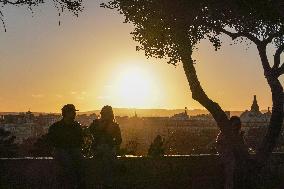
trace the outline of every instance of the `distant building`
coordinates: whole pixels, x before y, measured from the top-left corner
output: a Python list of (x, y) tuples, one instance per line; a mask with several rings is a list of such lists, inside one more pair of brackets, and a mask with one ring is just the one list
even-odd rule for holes
[(25, 113), (20, 113), (16, 115), (13, 114), (3, 115), (1, 120), (2, 124), (3, 122), (6, 123), (20, 124), (23, 123), (32, 123), (34, 118), (35, 118), (34, 114), (31, 114), (33, 113), (29, 111)]
[(12, 133), (10, 134), (16, 137), (15, 142), (17, 143), (21, 143), (26, 139), (30, 137), (39, 137), (48, 132), (48, 130), (49, 126), (60, 119), (61, 117), (60, 115), (52, 114), (40, 114), (36, 116), (30, 111), (29, 111), (25, 113), (20, 113), (15, 115), (13, 114), (6, 115), (2, 115), (0, 121), (0, 128), (1, 128)]
[(262, 113), (259, 109), (259, 107), (256, 96), (255, 94), (253, 100), (250, 110), (247, 110), (240, 115), (240, 118), (243, 124), (249, 126), (265, 126), (269, 122), (271, 115), (270, 109), (268, 107), (268, 111), (266, 113)]
[(188, 108), (187, 110), (187, 107), (185, 107), (185, 111), (177, 114), (174, 114), (171, 118), (171, 120), (189, 120), (189, 116), (187, 112)]
[(190, 120), (203, 121), (210, 121), (208, 122), (214, 121), (212, 114), (201, 114), (199, 115), (191, 116)]

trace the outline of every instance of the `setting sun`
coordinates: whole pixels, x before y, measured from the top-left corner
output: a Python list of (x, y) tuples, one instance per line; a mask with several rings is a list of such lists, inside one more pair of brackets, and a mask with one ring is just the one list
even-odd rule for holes
[(152, 78), (146, 72), (146, 71), (138, 67), (131, 67), (121, 71), (118, 75), (118, 77), (116, 80), (115, 86), (115, 90), (121, 106), (134, 107), (143, 107), (148, 104), (151, 99), (152, 94), (151, 90), (152, 90), (151, 80)]

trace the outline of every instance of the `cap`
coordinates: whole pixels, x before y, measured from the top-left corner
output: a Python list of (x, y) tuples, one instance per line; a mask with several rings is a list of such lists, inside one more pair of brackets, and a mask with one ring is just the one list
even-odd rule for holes
[(61, 112), (72, 111), (80, 111), (78, 110), (77, 110), (73, 104), (67, 104), (63, 106), (61, 110), (63, 111)]

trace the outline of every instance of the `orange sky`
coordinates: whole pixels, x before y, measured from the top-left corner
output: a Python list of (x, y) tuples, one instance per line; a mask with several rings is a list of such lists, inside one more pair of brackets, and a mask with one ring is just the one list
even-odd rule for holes
[[(166, 64), (165, 60), (145, 59), (143, 52), (135, 52), (136, 43), (131, 38), (132, 25), (122, 23), (124, 17), (113, 11), (100, 8), (98, 1), (86, 1), (84, 12), (77, 18), (67, 13), (60, 18), (62, 23), (59, 27), (57, 13), (49, 4), (36, 8), (34, 16), (24, 8), (13, 8), (5, 7), (4, 13), (7, 25), (7, 32), (1, 31), (0, 40), (0, 83), (1, 87), (0, 100), (1, 104), (0, 111), (33, 111), (58, 112), (64, 103), (73, 103), (82, 111), (100, 109), (105, 103), (117, 107), (156, 108), (182, 108), (186, 106), (191, 109), (203, 107), (192, 99), (186, 79), (181, 66), (176, 67)], [(260, 108), (265, 109), (271, 105), (270, 91), (265, 81), (256, 48), (251, 45), (230, 45), (229, 38), (224, 38), (225, 42), (221, 50), (217, 52), (204, 40), (199, 46), (199, 50), (194, 53), (194, 57), (197, 61), (196, 68), (202, 84), (206, 92), (226, 110), (242, 110), (249, 109), (255, 93), (258, 97)]]

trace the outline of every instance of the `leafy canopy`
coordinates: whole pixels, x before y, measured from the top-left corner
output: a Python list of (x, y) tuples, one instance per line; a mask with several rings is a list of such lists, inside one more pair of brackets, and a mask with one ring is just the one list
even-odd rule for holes
[(135, 27), (134, 31), (132, 32), (134, 40), (140, 43), (138, 50), (144, 50), (147, 57), (166, 58), (170, 58), (169, 63), (173, 64), (177, 64), (181, 59), (179, 51), (180, 47), (193, 49), (200, 40), (208, 38), (217, 51), (221, 46), (221, 33), (229, 35), (232, 39), (249, 40), (257, 44), (267, 44), (271, 42), (277, 47), (283, 45), (284, 23), (284, 18), (280, 15), (276, 5), (270, 0), (202, 0), (198, 1), (194, 0), (181, 0), (177, 1), (167, 0), (112, 0), (105, 4), (100, 5), (106, 8), (115, 9), (125, 16), (125, 22), (133, 23)]
[[(53, 2), (55, 7), (59, 13), (59, 17), (60, 16), (60, 12), (67, 10), (71, 12), (76, 16), (83, 10), (82, 1), (83, 0), (50, 0), (48, 1)], [(23, 7), (25, 6), (32, 12), (33, 12), (33, 8), (42, 4), (46, 3), (46, 1), (42, 0), (0, 0), (0, 5), (3, 9), (6, 6), (21, 7), (19, 6)], [(6, 32), (5, 17), (2, 10), (0, 10), (0, 20), (2, 23), (4, 27), (4, 28)]]

